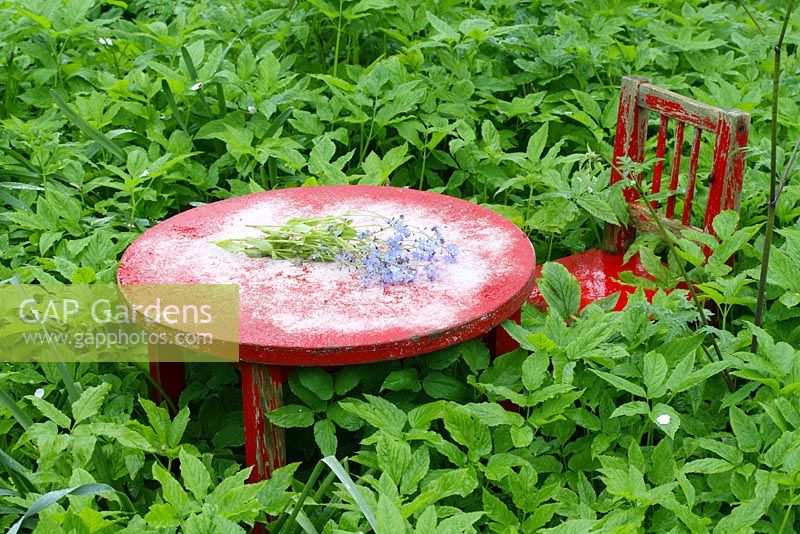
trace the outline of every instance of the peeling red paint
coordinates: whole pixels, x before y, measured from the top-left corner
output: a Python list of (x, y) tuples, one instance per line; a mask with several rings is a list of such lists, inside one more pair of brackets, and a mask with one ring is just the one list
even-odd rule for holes
[[(240, 285), (240, 353), (247, 464), (255, 467), (249, 480), (263, 480), (285, 462), (285, 440), (283, 430), (268, 424), (264, 415), (282, 404), (282, 384), (292, 366), (317, 366), (326, 368), (410, 357), (439, 349), (489, 333), (508, 317), (519, 321), (519, 309), (534, 287), (535, 254), (529, 240), (514, 224), (494, 212), (469, 202), (438, 194), (391, 187), (353, 186), (329, 186), (276, 190), (223, 201), (189, 210), (151, 228), (131, 245), (122, 258), (118, 272), (119, 284), (188, 284), (236, 283)], [(291, 218), (347, 213), (354, 209), (373, 210), (388, 216), (404, 215), (410, 224), (418, 226), (439, 226), (446, 240), (460, 247), (456, 263), (442, 266), (441, 279), (404, 286), (363, 288), (356, 274), (340, 271), (335, 265), (314, 263), (300, 264), (231, 254), (214, 245), (213, 240), (242, 236), (253, 231), (247, 224), (279, 224)], [(517, 345), (503, 330), (486, 336), (493, 355), (510, 351)], [(182, 374), (179, 363), (170, 372)], [(167, 392), (176, 397), (181, 389)]]

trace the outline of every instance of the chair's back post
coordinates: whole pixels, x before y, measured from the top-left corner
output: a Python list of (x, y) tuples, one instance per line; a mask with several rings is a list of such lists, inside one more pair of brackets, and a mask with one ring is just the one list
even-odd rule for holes
[(716, 141), (711, 181), (709, 189), (709, 198), (704, 220), (704, 231), (713, 234), (712, 222), (715, 216), (722, 210), (738, 210), (740, 195), (742, 187), (745, 157), (745, 150), (748, 141), (750, 122), (750, 114), (741, 111), (733, 110), (722, 113), (718, 122), (716, 132)]
[[(642, 162), (644, 157), (644, 150), (647, 134), (648, 110), (639, 105), (640, 86), (650, 82), (648, 78), (633, 76), (627, 76), (622, 79), (620, 94), (620, 99), (610, 183), (613, 184), (623, 179), (619, 169), (620, 160), (626, 156), (635, 162)], [(622, 253), (635, 236), (635, 230), (606, 224), (603, 239), (602, 248), (610, 252)], [(625, 191), (626, 199), (630, 202), (638, 198), (638, 194), (634, 188), (628, 187)], [(637, 181), (642, 177), (636, 177)]]

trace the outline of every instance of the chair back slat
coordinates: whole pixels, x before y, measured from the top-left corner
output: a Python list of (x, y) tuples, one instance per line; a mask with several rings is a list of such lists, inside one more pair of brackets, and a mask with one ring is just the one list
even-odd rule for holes
[[(654, 167), (651, 194), (655, 196), (660, 192), (662, 176), (664, 164), (664, 159), (669, 118), (665, 115), (662, 114), (659, 128), (656, 152), (656, 162)], [(658, 202), (652, 199), (651, 203), (654, 209), (658, 209)]]
[(678, 187), (680, 168), (684, 138), (685, 122), (678, 121), (676, 126), (675, 141), (671, 171), (671, 177), (669, 187), (669, 192), (666, 207), (666, 216), (671, 219), (674, 215), (675, 201), (676, 197), (675, 193)]
[(691, 212), (692, 203), (694, 196), (699, 156), (700, 145), (702, 140), (702, 134), (703, 130), (695, 126), (695, 134), (690, 155), (689, 176), (689, 180), (687, 186), (684, 203), (684, 209), (681, 221), (685, 226), (689, 223), (689, 219)]
[[(744, 150), (749, 136), (750, 114), (737, 110), (726, 110), (703, 103), (653, 85), (645, 77), (625, 76), (621, 84), (619, 109), (611, 177), (612, 184), (624, 179), (635, 179), (641, 183), (642, 176), (623, 177), (619, 167), (624, 157), (639, 163), (644, 162), (649, 114), (653, 112), (661, 115), (656, 142), (651, 191), (653, 195), (661, 194), (664, 169), (666, 162), (670, 121), (675, 121), (674, 146), (669, 173), (669, 188), (664, 208), (665, 218), (674, 219), (679, 197), (683, 199), (679, 225), (691, 225), (693, 202), (698, 195), (697, 175), (701, 160), (700, 155), (704, 130), (714, 135), (714, 149), (708, 183), (706, 204), (703, 216), (703, 231), (713, 234), (712, 221), (717, 214), (726, 209), (738, 209), (744, 169)], [(623, 252), (635, 236), (635, 227), (615, 227), (607, 224), (603, 246), (608, 251)], [(686, 124), (694, 128), (684, 191), (681, 187), (681, 166)], [(629, 204), (636, 204), (639, 196), (635, 187), (625, 187), (625, 198)], [(638, 220), (648, 217), (647, 210), (634, 210)], [(660, 203), (654, 199), (652, 203), (653, 208), (660, 208)], [(707, 189), (703, 185), (700, 190), (705, 193)]]
[(640, 105), (652, 111), (712, 132), (716, 130), (719, 119), (723, 110), (691, 99), (670, 91), (648, 84), (643, 85), (640, 94)]

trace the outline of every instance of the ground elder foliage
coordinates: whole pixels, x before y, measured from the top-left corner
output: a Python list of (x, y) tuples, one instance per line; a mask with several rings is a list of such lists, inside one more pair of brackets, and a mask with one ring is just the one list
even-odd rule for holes
[[(539, 285), (550, 311), (524, 310), (522, 325), (507, 325), (521, 348), (493, 362), (478, 340), (423, 357), (332, 372), (309, 368), (290, 375), (285, 406), (269, 414), (272, 422), (287, 429), (290, 464), (264, 483), (246, 485), (237, 371), (229, 366), (193, 365), (176, 417), (149, 401), (145, 368), (127, 364), (3, 365), (0, 369), (0, 527), (21, 532), (246, 532), (254, 522), (271, 521), (273, 532), (752, 532), (786, 533), (800, 530), (800, 354), (800, 185), (792, 172), (778, 201), (763, 323), (755, 327), (754, 314), (769, 181), (772, 51), (788, 1), (768, 0), (734, 2), (650, 0), (296, 0), (292, 1), (0, 0), (0, 255), (1, 283), (112, 283), (120, 252), (147, 227), (193, 205), (271, 188), (323, 184), (383, 184), (433, 190), (482, 203), (511, 219), (531, 236), (540, 262), (598, 245), (603, 225), (625, 219), (622, 193), (607, 184), (620, 78), (633, 73), (696, 99), (754, 114), (741, 210), (724, 213), (713, 223), (717, 236), (676, 235), (674, 255), (643, 234), (633, 246), (654, 276), (652, 303), (637, 293), (621, 313), (602, 301), (579, 312), (580, 289), (575, 279), (556, 264), (545, 265)], [(800, 131), (797, 68), (800, 9), (795, 9), (784, 40), (778, 115), (777, 170), (782, 171)], [(681, 281), (680, 261), (704, 305), (707, 327), (682, 290), (666, 292)], [(714, 251), (704, 264), (703, 246)], [(713, 337), (723, 358), (710, 350)]]

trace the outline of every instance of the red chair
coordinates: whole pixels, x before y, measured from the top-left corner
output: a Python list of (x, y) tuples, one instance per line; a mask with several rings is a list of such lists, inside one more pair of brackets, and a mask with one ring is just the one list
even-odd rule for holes
[[(704, 232), (713, 234), (712, 221), (723, 210), (738, 209), (745, 163), (744, 158), (749, 133), (750, 115), (740, 110), (725, 110), (690, 99), (653, 85), (645, 77), (625, 76), (622, 81), (611, 177), (612, 184), (625, 179), (618, 168), (625, 155), (635, 162), (644, 162), (650, 111), (661, 115), (655, 147), (655, 162), (649, 189), (641, 176), (634, 177), (652, 197), (666, 198), (666, 202), (652, 201), (653, 207), (663, 212), (659, 216), (662, 220), (675, 219), (674, 223), (687, 226), (693, 223)], [(596, 249), (554, 260), (565, 266), (580, 282), (582, 290), (581, 307), (619, 291), (616, 309), (621, 311), (635, 287), (620, 282), (620, 272), (631, 271), (639, 277), (647, 274), (636, 254), (627, 263), (623, 261), (625, 251), (635, 238), (637, 230), (652, 230), (653, 224), (649, 211), (640, 201), (637, 189), (629, 185), (624, 193), (629, 206), (630, 221), (628, 227), (606, 225), (602, 250)], [(698, 188), (697, 178), (703, 132), (712, 132), (715, 142), (707, 182), (707, 200), (702, 220), (692, 221), (692, 205)], [(686, 125), (692, 126), (694, 131), (690, 147), (687, 179), (682, 187), (679, 183)], [(675, 121), (673, 150), (670, 160), (666, 157), (669, 122)], [(528, 302), (542, 309), (546, 306), (539, 290), (535, 288)], [(665, 192), (662, 186), (665, 161), (669, 161), (669, 183)]]

